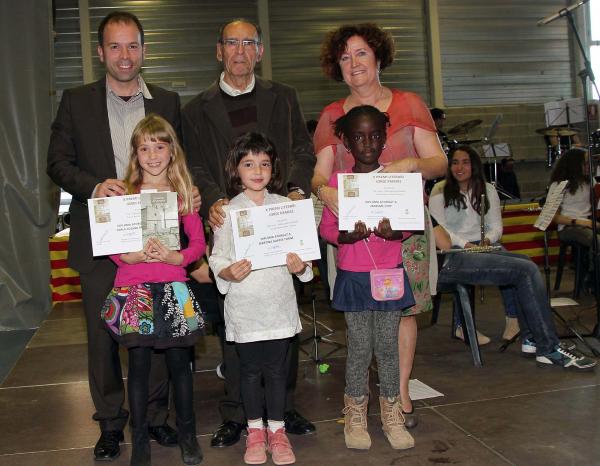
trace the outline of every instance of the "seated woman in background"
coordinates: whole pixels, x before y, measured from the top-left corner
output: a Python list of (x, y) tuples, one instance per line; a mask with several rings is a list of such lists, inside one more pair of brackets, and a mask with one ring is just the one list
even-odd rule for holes
[[(480, 213), (483, 208), (485, 221), (483, 246), (499, 243), (503, 230), (499, 199), (496, 189), (490, 184), (485, 182), (481, 161), (476, 151), (469, 146), (463, 145), (454, 148), (448, 153), (449, 161), (447, 179), (435, 185), (430, 195), (429, 206), (431, 214), (450, 234), (453, 246), (461, 248), (470, 248), (479, 244), (482, 238)], [(517, 316), (517, 305), (513, 290), (501, 286), (502, 296), (505, 304), (506, 322), (503, 338), (509, 340), (519, 331)], [(455, 336), (464, 340), (461, 316), (455, 314)], [(478, 339), (480, 346), (489, 343), (490, 339), (485, 335), (478, 333)], [(484, 206), (480, 205), (484, 196)]]
[[(575, 242), (591, 249), (592, 237), (592, 231), (589, 174), (586, 150), (575, 148), (567, 151), (557, 162), (551, 176), (551, 188), (562, 181), (567, 180), (568, 184), (559, 210), (554, 218), (554, 222), (558, 224), (558, 236), (561, 241)], [(600, 244), (600, 234), (597, 240)], [(592, 262), (590, 260), (590, 270)]]
[[(456, 253), (446, 254), (439, 275), (438, 283), (443, 284), (496, 285), (505, 285), (513, 288), (519, 302), (527, 302), (529, 306), (520, 308), (519, 317), (522, 339), (521, 352), (524, 357), (536, 357), (537, 367), (557, 366), (585, 371), (593, 370), (597, 362), (578, 353), (573, 345), (559, 342), (553, 322), (552, 316), (542, 278), (538, 268), (527, 256), (503, 251), (488, 253)], [(449, 250), (452, 246), (452, 241), (449, 233), (433, 219), (436, 245), (440, 250)]]

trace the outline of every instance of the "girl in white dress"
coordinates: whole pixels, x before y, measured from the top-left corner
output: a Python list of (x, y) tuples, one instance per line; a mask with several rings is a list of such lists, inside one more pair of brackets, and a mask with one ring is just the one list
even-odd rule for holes
[[(222, 227), (215, 231), (214, 246), (209, 260), (219, 291), (225, 295), (225, 314), (226, 340), (235, 342), (241, 365), (241, 392), (248, 423), (248, 434), (244, 459), (247, 464), (261, 464), (267, 462), (266, 451), (270, 452), (275, 465), (291, 464), (296, 461), (285, 431), (283, 418), (285, 401), (287, 372), (285, 361), (291, 338), (301, 330), (295, 293), (291, 274), (296, 274), (301, 281), (310, 281), (313, 275), (311, 263), (303, 263), (296, 253), (288, 253), (286, 265), (251, 271), (252, 264), (247, 260), (236, 261), (231, 223), (228, 218)], [(281, 189), (282, 182), (275, 148), (265, 135), (255, 133), (247, 133), (236, 140), (228, 156), (225, 168), (229, 195), (233, 198), (224, 208), (226, 215), (232, 210), (285, 202), (290, 199), (274, 193)], [(265, 430), (262, 418), (265, 401), (269, 429)]]

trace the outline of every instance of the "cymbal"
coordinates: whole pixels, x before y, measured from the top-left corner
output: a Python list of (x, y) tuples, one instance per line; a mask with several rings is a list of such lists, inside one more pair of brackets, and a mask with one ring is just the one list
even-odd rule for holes
[(460, 134), (465, 133), (476, 127), (482, 123), (482, 119), (473, 119), (460, 124), (448, 130), (448, 134)]
[(548, 127), (546, 128), (541, 128), (536, 130), (537, 133), (546, 136), (552, 136), (556, 137), (567, 136), (573, 136), (580, 133), (579, 129), (574, 128), (564, 127)]

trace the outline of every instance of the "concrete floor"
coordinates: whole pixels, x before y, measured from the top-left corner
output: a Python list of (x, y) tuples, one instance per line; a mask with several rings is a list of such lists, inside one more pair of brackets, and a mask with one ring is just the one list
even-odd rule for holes
[[(484, 465), (583, 465), (600, 464), (600, 369), (590, 373), (576, 373), (556, 368), (538, 369), (534, 361), (521, 358), (517, 344), (502, 353), (497, 352), (504, 322), (499, 295), (495, 289), (485, 288), (485, 302), (476, 304), (478, 328), (494, 340), (482, 349), (484, 368), (473, 367), (468, 347), (449, 336), (451, 303), (448, 297), (443, 298), (439, 324), (430, 327), (427, 315), (419, 319), (420, 332), (413, 376), (443, 393), (444, 397), (415, 402), (421, 423), (413, 432), (416, 448), (401, 452), (391, 450), (381, 431), (376, 400), (377, 390), (374, 385), (369, 421), (373, 444), (369, 453), (345, 449), (340, 420), (343, 396), (345, 355), (343, 349), (328, 358), (329, 372), (321, 374), (312, 361), (302, 354), (296, 398), (298, 410), (317, 424), (317, 434), (303, 437), (290, 436), (299, 465), (425, 465), (448, 464)], [(0, 465), (62, 466), (95, 464), (92, 451), (98, 436), (98, 428), (91, 418), (93, 411), (86, 378), (86, 341), (81, 303), (57, 305), (37, 332), (0, 388)], [(195, 404), (200, 442), (204, 450), (206, 465), (242, 465), (243, 442), (225, 449), (209, 448), (210, 435), (220, 422), (217, 407), (223, 384), (213, 372), (221, 357), (216, 336), (207, 336), (198, 344), (195, 379)], [(592, 297), (582, 298), (582, 306), (560, 311), (577, 325), (591, 327), (595, 322), (595, 309)], [(325, 301), (318, 301), (318, 320), (336, 329), (335, 339), (344, 341), (343, 316), (330, 310)], [(152, 443), (154, 465), (182, 465), (178, 449), (164, 448)], [(121, 456), (113, 465), (129, 465), (129, 436), (127, 432)], [(313, 328), (307, 320), (304, 334), (309, 335)], [(565, 277), (563, 287), (566, 292), (571, 277)], [(310, 313), (309, 303), (303, 305), (304, 312)]]

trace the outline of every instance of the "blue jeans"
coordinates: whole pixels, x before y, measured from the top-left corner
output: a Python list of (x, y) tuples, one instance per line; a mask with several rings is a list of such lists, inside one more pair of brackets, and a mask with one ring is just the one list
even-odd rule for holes
[(513, 293), (522, 337), (535, 339), (538, 355), (545, 355), (553, 352), (559, 342), (554, 324), (546, 290), (539, 269), (527, 256), (503, 251), (488, 253), (450, 253), (445, 255), (438, 279), (439, 284), (453, 284), (458, 283), (472, 285), (498, 286), (505, 287)]
[[(505, 315), (510, 318), (518, 318), (518, 298), (515, 291), (514, 287), (510, 286), (498, 286), (504, 303)], [(454, 312), (454, 322), (456, 326), (462, 326), (462, 314), (459, 312)], [(501, 246), (503, 251), (507, 251), (503, 246), (496, 243), (495, 246)], [(478, 240), (476, 243), (474, 244), (479, 244)]]

